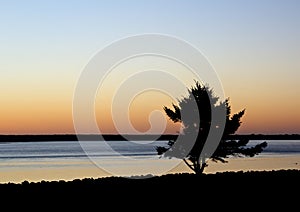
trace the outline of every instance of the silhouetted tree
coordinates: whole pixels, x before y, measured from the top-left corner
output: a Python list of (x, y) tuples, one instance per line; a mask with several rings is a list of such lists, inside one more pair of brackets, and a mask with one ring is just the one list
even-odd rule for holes
[[(163, 156), (172, 158), (173, 157), (183, 159), (186, 165), (197, 174), (203, 173), (204, 169), (207, 165), (207, 160), (210, 159), (215, 162), (220, 161), (224, 163), (229, 156), (247, 156), (252, 157), (262, 152), (262, 151), (267, 145), (266, 141), (251, 147), (246, 147), (249, 141), (244, 139), (240, 140), (228, 140), (228, 135), (234, 134), (241, 125), (241, 119), (245, 112), (245, 109), (235, 114), (231, 115), (231, 107), (227, 98), (225, 101), (219, 101), (219, 97), (215, 96), (213, 90), (207, 86), (202, 86), (199, 82), (195, 82), (195, 85), (188, 89), (188, 95), (179, 100), (178, 105), (172, 104), (173, 108), (164, 107), (164, 110), (168, 117), (174, 122), (180, 122), (182, 125), (181, 139), (170, 140), (167, 147), (163, 146), (156, 147), (157, 153)], [(226, 119), (223, 133), (220, 141), (215, 151), (206, 158), (202, 151), (207, 140), (211, 127), (218, 128), (218, 126), (212, 126), (212, 112), (217, 113), (223, 109)], [(191, 143), (189, 148), (188, 142)], [(186, 116), (182, 119), (182, 115)]]

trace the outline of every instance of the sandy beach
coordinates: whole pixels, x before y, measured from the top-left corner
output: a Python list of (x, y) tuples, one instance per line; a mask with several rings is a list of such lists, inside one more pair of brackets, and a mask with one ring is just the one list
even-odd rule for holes
[[(0, 175), (0, 183), (6, 183), (10, 182), (15, 183), (20, 183), (24, 181), (34, 182), (45, 181), (57, 181), (61, 180), (70, 181), (75, 179), (94, 178), (100, 178), (102, 177), (117, 176), (113, 173), (109, 173), (98, 167), (88, 160), (85, 161), (71, 162), (67, 164), (66, 163), (60, 164), (62, 165), (55, 164), (55, 166), (50, 162), (45, 162), (34, 165), (26, 166), (26, 164), (2, 164)], [(210, 161), (209, 166), (205, 169), (205, 173), (209, 174), (212, 173), (232, 171), (259, 171), (284, 170), (293, 169), (300, 170), (300, 156), (284, 156), (279, 157), (275, 156), (271, 157), (236, 158), (228, 159), (228, 163), (217, 163)], [(182, 162), (174, 168), (168, 171), (155, 173), (155, 170), (148, 167), (149, 172), (144, 171), (143, 173), (139, 172), (134, 172), (136, 171), (133, 166), (123, 166), (122, 170), (117, 171), (114, 173), (124, 173), (128, 176), (131, 176), (130, 173), (134, 173), (131, 175), (139, 175), (148, 176), (175, 173), (192, 173), (183, 162)], [(158, 159), (161, 164), (165, 163), (167, 164), (171, 162), (169, 159)], [(139, 165), (143, 166), (143, 162)]]

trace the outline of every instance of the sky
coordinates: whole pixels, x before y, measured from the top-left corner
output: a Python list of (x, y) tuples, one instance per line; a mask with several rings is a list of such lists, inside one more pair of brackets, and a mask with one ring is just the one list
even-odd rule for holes
[[(193, 45), (206, 56), (216, 71), (222, 84), (225, 96), (230, 98), (233, 113), (246, 108), (246, 113), (242, 120), (242, 124), (237, 133), (245, 134), (252, 133), (274, 134), (279, 133), (300, 133), (300, 87), (298, 82), (300, 78), (300, 2), (296, 0), (263, 0), (243, 1), (239, 0), (185, 1), (174, 0), (130, 1), (103, 0), (95, 1), (90, 0), (84, 1), (4, 1), (0, 0), (0, 119), (0, 134), (31, 134), (74, 133), (72, 110), (73, 97), (77, 82), (84, 68), (97, 52), (112, 43), (125, 37), (148, 33), (164, 34), (179, 38)], [(160, 131), (160, 127), (165, 127), (167, 133), (175, 133), (178, 129), (178, 125), (174, 125), (165, 117), (155, 115), (152, 111), (162, 111), (162, 105), (169, 105), (177, 100), (159, 92), (151, 91), (139, 96), (132, 102), (129, 114), (133, 128), (140, 132), (153, 132)], [(95, 112), (102, 133), (115, 133), (117, 129), (113, 124), (113, 119), (104, 97), (96, 97)], [(122, 132), (133, 132), (124, 123)], [(164, 125), (157, 127), (161, 121)], [(154, 117), (154, 122), (148, 119)], [(109, 93), (109, 85), (106, 89)]]

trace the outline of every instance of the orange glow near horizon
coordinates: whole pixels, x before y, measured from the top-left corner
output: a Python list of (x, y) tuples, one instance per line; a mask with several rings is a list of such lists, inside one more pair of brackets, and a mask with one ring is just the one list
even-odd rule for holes
[[(50, 108), (41, 109), (33, 108), (20, 108), (14, 107), (6, 108), (2, 107), (1, 111), (0, 134), (67, 134), (74, 133), (71, 105), (69, 108), (65, 107), (64, 109)], [(246, 134), (256, 134), (260, 133), (263, 134), (294, 134), (299, 133), (300, 119), (299, 114), (295, 114), (293, 111), (282, 114), (278, 114), (277, 111), (268, 111), (268, 108), (265, 108), (266, 111), (253, 110), (249, 105), (246, 109), (246, 114), (242, 119), (242, 123), (237, 133)], [(153, 108), (150, 107), (136, 110), (139, 112), (130, 112), (130, 120), (133, 127), (140, 133), (146, 132), (151, 126), (149, 120), (149, 116)], [(99, 118), (98, 125), (102, 133), (118, 133), (114, 126), (111, 115), (104, 110), (99, 110), (97, 114)], [(165, 116), (167, 126), (164, 132), (168, 134), (177, 133), (180, 128), (179, 124), (175, 124)], [(150, 119), (152, 124), (156, 124), (156, 121)], [(132, 109), (139, 106), (137, 105), (133, 105)], [(158, 110), (158, 107), (153, 109)], [(235, 110), (232, 112), (239, 112)], [(159, 110), (163, 113), (162, 109)], [(156, 120), (161, 120), (160, 118)]]
[[(101, 132), (108, 133), (127, 133), (142, 134), (147, 133), (151, 134), (160, 133), (175, 134), (180, 131), (180, 124), (178, 123), (174, 124), (164, 113), (163, 106), (167, 106), (170, 107), (173, 101), (175, 104), (175, 100), (158, 91), (148, 91), (136, 96), (128, 106), (128, 113), (122, 113), (115, 117), (111, 116), (113, 112), (110, 107), (100, 107), (101, 102), (96, 103), (96, 113), (98, 125)], [(119, 107), (126, 107), (128, 105), (123, 105)], [(132, 126), (133, 130), (129, 127)], [(166, 126), (163, 125), (165, 122)], [(126, 111), (127, 109), (123, 109)]]
[[(73, 125), (72, 112), (72, 95), (62, 94), (48, 98), (45, 96), (37, 95), (29, 97), (25, 96), (15, 99), (11, 96), (4, 96), (1, 101), (1, 106), (0, 115), (1, 119), (0, 126), (0, 134), (68, 134), (75, 133)], [(235, 91), (231, 91), (233, 95), (229, 96), (233, 114), (245, 108), (246, 112), (242, 120), (242, 124), (237, 133), (246, 134), (282, 134), (294, 134), (299, 133), (300, 119), (300, 113), (299, 111), (300, 103), (299, 99), (295, 104), (288, 104), (289, 96), (278, 98), (262, 93), (257, 93), (255, 97), (249, 98), (250, 93), (246, 91), (242, 94)], [(152, 127), (151, 133), (160, 132), (163, 127), (161, 123), (166, 122), (166, 126), (163, 131), (163, 133), (171, 134), (176, 133), (180, 130), (180, 124), (175, 124), (164, 114), (163, 107), (165, 105), (171, 107), (172, 102), (176, 103), (176, 100), (162, 93), (154, 91), (149, 91), (138, 95), (134, 98), (129, 106), (129, 114), (130, 122), (135, 130), (139, 133), (145, 133)], [(111, 134), (119, 132), (114, 125), (110, 110), (109, 98), (106, 95), (106, 102), (96, 100), (95, 110), (99, 128), (102, 133)], [(117, 117), (116, 122), (122, 127), (121, 132), (136, 133), (127, 129), (128, 125), (126, 121), (126, 117)], [(157, 112), (150, 116), (152, 111)], [(263, 102), (259, 105), (257, 102)]]
[(25, 106), (24, 103), (21, 108), (16, 105), (9, 108), (1, 108), (1, 119), (0, 126), (1, 134), (54, 134), (56, 133), (61, 134), (70, 133), (74, 133), (73, 123), (72, 118), (72, 112), (69, 108), (65, 107), (49, 107), (48, 105), (40, 104), (36, 107), (29, 105)]
[[(29, 99), (25, 98), (13, 99), (10, 95), (10, 98), (2, 98), (0, 114), (1, 119), (0, 126), (0, 134), (67, 134), (74, 133), (72, 114), (72, 99), (70, 95), (68, 99), (63, 96), (57, 97), (53, 99), (39, 96), (33, 97)], [(247, 98), (247, 95), (239, 95), (237, 92), (230, 96), (230, 100), (232, 107), (232, 114), (245, 108), (246, 112), (242, 120), (242, 124), (237, 133), (248, 134), (254, 133), (269, 134), (285, 133), (290, 134), (294, 134), (299, 133), (300, 119), (300, 115), (299, 111), (300, 103), (291, 105), (287, 104), (289, 97), (278, 99), (270, 97), (268, 100), (269, 104), (257, 104), (257, 101), (266, 102), (265, 97), (260, 93), (256, 94), (256, 99)], [(167, 123), (164, 133), (172, 134), (178, 132), (180, 128), (180, 124), (174, 124), (164, 113), (162, 107), (165, 105), (170, 107), (172, 102), (176, 103), (176, 100), (157, 92), (150, 91), (138, 96), (131, 102), (129, 114), (131, 123), (135, 130), (141, 133), (147, 132), (151, 127), (152, 122), (153, 132), (161, 130), (161, 120)], [(109, 105), (102, 102), (96, 102), (96, 114), (99, 127), (103, 133), (118, 133), (113, 123)], [(123, 133), (127, 128), (127, 123), (123, 117), (119, 117), (118, 123), (124, 124)], [(152, 111), (160, 111), (161, 114), (157, 113), (151, 114)], [(132, 131), (127, 132), (132, 134)]]

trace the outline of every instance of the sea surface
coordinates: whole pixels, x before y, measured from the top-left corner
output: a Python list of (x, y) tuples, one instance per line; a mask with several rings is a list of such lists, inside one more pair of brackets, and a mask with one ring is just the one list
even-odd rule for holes
[[(86, 158), (89, 156), (102, 158), (123, 156), (132, 157), (152, 157), (157, 155), (155, 148), (157, 146), (167, 146), (167, 141), (157, 141), (153, 142), (143, 141), (136, 141), (132, 142), (124, 141), (86, 141), (80, 143), (76, 141), (58, 141), (48, 142), (42, 141), (44, 142), (22, 142), (0, 143), (0, 164), (2, 161), (15, 160), (27, 160), (50, 159), (55, 159)], [(268, 145), (260, 155), (262, 157), (289, 155), (300, 155), (300, 140), (271, 140), (267, 141)], [(263, 141), (250, 141), (248, 146), (252, 146)]]
[[(49, 170), (52, 170), (51, 174), (55, 173), (57, 178), (69, 172), (71, 178), (71, 172), (76, 177), (77, 172), (79, 177), (83, 172), (89, 168), (95, 167), (99, 168), (103, 171), (112, 175), (140, 175), (148, 173), (155, 174), (162, 174), (178, 165), (182, 160), (161, 158), (157, 155), (155, 148), (157, 146), (167, 145), (167, 141), (157, 141), (153, 142), (145, 141), (136, 141), (132, 142), (124, 141), (87, 141), (79, 143), (78, 141), (60, 141), (44, 142), (4, 142), (0, 143), (0, 182), (10, 181), (10, 177), (21, 180), (26, 179), (27, 175), (37, 173), (44, 173), (44, 178), (49, 175), (50, 180)], [(269, 140), (267, 148), (260, 154), (254, 158), (257, 160), (264, 158), (283, 157), (300, 157), (300, 140)], [(263, 141), (250, 141), (248, 145), (251, 146)]]

